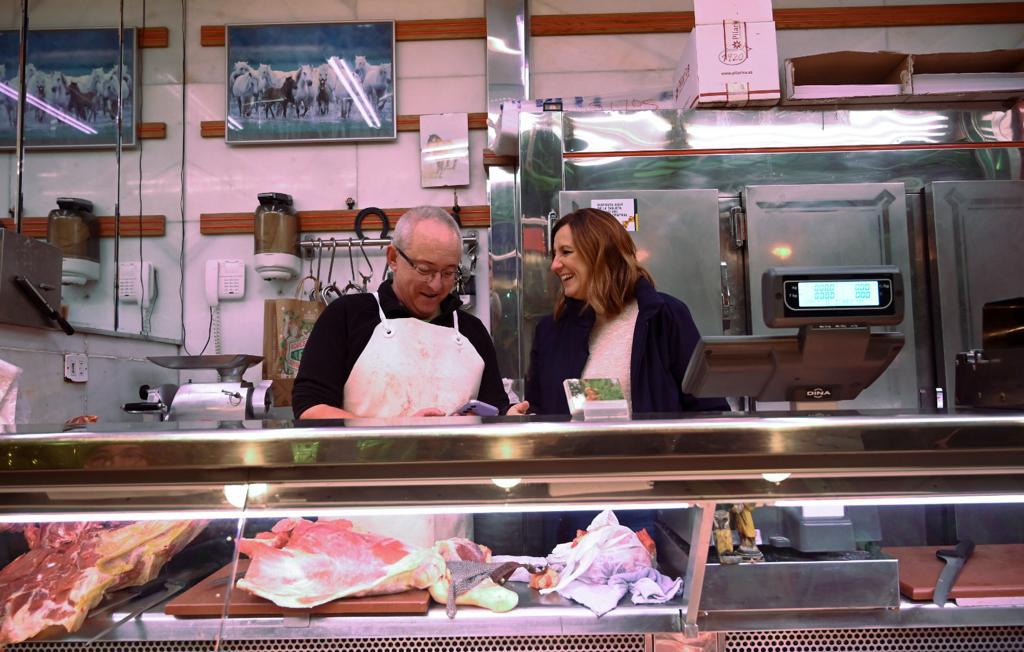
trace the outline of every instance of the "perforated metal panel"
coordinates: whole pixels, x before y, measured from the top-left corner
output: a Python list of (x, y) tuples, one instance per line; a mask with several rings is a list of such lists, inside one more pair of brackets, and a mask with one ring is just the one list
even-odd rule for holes
[(1024, 627), (967, 627), (945, 628), (789, 630), (771, 631), (727, 632), (723, 652), (941, 652), (966, 651), (974, 652), (995, 651), (1005, 652), (1024, 651)]
[[(641, 634), (617, 635), (575, 635), (520, 637), (409, 638), (341, 639), (313, 639), (226, 641), (219, 649), (224, 652), (634, 652), (645, 652), (645, 637)], [(94, 644), (87, 649), (98, 652), (214, 652), (214, 642), (195, 641), (133, 642), (113, 641)], [(67, 652), (86, 649), (84, 642), (41, 642), (20, 644), (7, 647), (8, 651)]]

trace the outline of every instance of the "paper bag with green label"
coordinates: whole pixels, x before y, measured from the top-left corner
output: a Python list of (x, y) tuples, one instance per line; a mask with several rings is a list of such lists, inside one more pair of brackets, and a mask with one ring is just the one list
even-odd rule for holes
[(276, 381), (272, 386), (275, 405), (290, 405), (291, 382), (297, 374), (302, 355), (310, 333), (324, 307), (322, 303), (295, 299), (273, 299), (264, 301), (264, 342), (263, 347), (264, 357), (263, 374), (264, 378)]

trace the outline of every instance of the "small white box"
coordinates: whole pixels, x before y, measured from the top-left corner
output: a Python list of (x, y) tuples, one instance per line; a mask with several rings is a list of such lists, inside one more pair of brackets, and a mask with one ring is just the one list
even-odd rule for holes
[(698, 24), (690, 34), (688, 45), (677, 67), (674, 79), (674, 95), (676, 107), (686, 109), (701, 107), (771, 106), (778, 103), (780, 96), (779, 72), (775, 23), (771, 21), (747, 22), (726, 21), (717, 24), (705, 25)]

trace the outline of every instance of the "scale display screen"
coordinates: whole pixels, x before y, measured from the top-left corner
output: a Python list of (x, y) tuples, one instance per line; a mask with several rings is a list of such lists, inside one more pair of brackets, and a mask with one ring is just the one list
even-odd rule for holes
[(893, 266), (847, 266), (843, 267), (809, 267), (769, 268), (764, 273), (762, 281), (762, 293), (765, 323), (770, 328), (835, 325), (894, 325), (902, 321), (904, 299), (902, 281), (899, 269)]
[(803, 308), (837, 308), (860, 307), (880, 307), (879, 280), (850, 280), (848, 281), (800, 281), (796, 283), (799, 305)]

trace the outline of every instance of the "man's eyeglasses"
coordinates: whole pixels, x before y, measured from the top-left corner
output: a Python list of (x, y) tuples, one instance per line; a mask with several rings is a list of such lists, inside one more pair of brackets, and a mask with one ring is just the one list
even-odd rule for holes
[(393, 245), (399, 254), (425, 281), (430, 282), (439, 275), (442, 281), (446, 283), (460, 279), (460, 271), (458, 268), (441, 270), (436, 270), (426, 265), (414, 261), (403, 251), (397, 246)]

